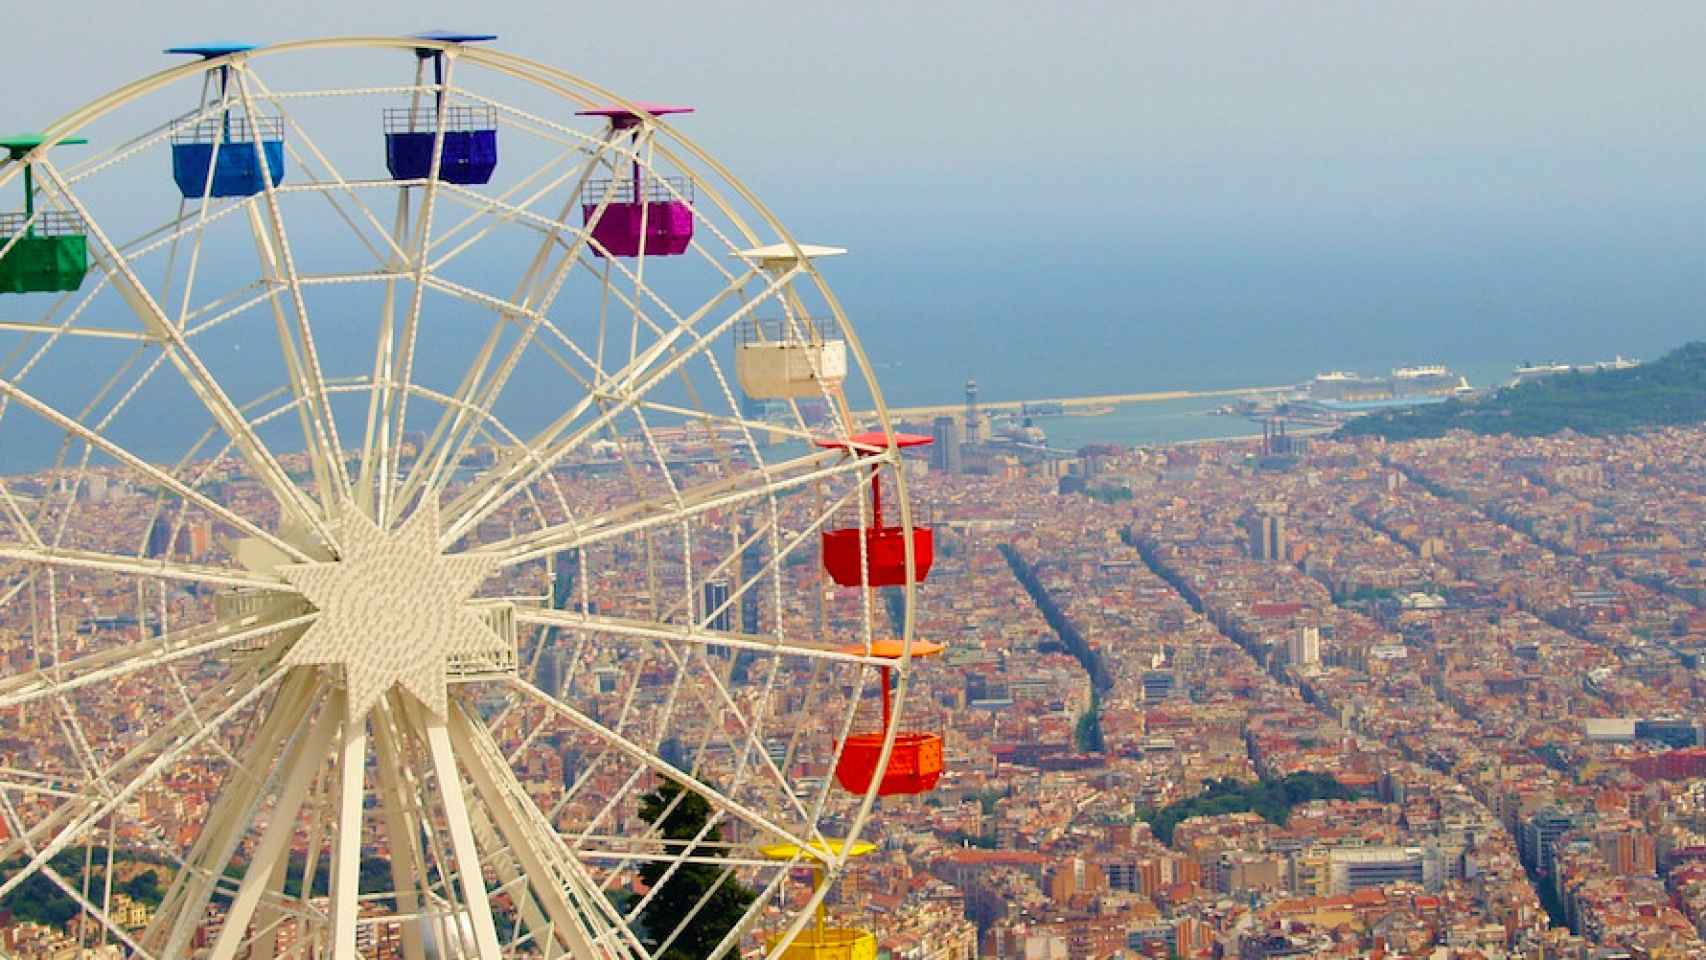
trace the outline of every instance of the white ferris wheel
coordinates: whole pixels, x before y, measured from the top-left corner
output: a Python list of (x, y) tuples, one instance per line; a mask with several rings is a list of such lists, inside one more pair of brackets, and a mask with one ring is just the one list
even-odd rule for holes
[[(870, 933), (827, 920), (823, 898), (851, 859), (880, 795), (929, 791), (942, 770), (942, 738), (904, 726), (901, 710), (913, 662), (940, 648), (912, 637), (914, 589), (930, 568), (932, 535), (909, 508), (900, 449), (927, 439), (893, 433), (857, 338), (813, 262), (840, 250), (799, 245), (748, 190), (674, 128), (687, 108), (632, 102), (551, 67), (484, 46), (485, 35), (434, 35), (175, 48), (192, 59), (118, 89), (44, 129), (0, 143), (0, 478), (0, 898), (34, 889), (73, 904), (66, 929), (86, 947), (136, 957), (640, 957), (737, 955), (858, 960), (875, 956)], [(130, 895), (144, 867), (162, 879), (152, 898)]]

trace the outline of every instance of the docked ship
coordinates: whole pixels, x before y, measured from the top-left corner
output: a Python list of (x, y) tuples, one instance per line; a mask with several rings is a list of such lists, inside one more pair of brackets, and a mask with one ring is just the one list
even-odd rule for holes
[(1392, 395), (1396, 397), (1448, 397), (1460, 391), (1470, 390), (1466, 378), (1453, 373), (1444, 365), (1427, 365), (1395, 368), (1391, 373)]
[(1596, 362), (1575, 366), (1555, 361), (1548, 363), (1526, 363), (1515, 368), (1509, 386), (1517, 386), (1556, 375), (1573, 372), (1590, 373), (1602, 371), (1631, 369), (1640, 365), (1640, 360), (1628, 358), (1617, 355), (1613, 360)]
[(1466, 379), (1440, 363), (1395, 368), (1386, 376), (1363, 376), (1352, 372), (1334, 371), (1318, 374), (1306, 387), (1306, 402), (1336, 412), (1353, 412), (1437, 402), (1471, 389)]

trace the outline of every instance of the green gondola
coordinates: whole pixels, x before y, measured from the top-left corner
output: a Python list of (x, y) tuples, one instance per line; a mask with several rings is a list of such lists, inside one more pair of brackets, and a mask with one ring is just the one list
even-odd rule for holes
[[(23, 172), (24, 192), (24, 212), (0, 214), (0, 273), (0, 291), (13, 293), (74, 291), (80, 287), (88, 268), (87, 244), (84, 225), (80, 217), (68, 211), (35, 212), (32, 170), (27, 162)], [(0, 147), (7, 151), (8, 162), (20, 162), (45, 140), (40, 134), (23, 134), (0, 139)], [(86, 140), (66, 137), (59, 144), (83, 144)]]

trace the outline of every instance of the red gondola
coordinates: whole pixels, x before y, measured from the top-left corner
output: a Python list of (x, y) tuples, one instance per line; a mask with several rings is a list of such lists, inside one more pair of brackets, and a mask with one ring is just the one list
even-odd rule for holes
[[(879, 796), (919, 794), (933, 790), (943, 771), (943, 740), (939, 733), (898, 731), (887, 767), (880, 770)], [(879, 774), (878, 764), (885, 735), (892, 723), (890, 680), (890, 667), (881, 667), (883, 709), (882, 728), (875, 733), (850, 734), (839, 756), (835, 773), (842, 788), (856, 794), (863, 794)], [(876, 642), (868, 654), (895, 660), (901, 655), (901, 643), (897, 639)], [(914, 639), (911, 652), (914, 658), (933, 656), (945, 649), (942, 644)], [(867, 652), (861, 644), (843, 648), (843, 652), (863, 655)]]
[[(906, 532), (902, 526), (885, 526), (883, 522), (879, 466), (872, 469), (872, 525), (864, 528), (844, 528), (825, 531), (821, 536), (824, 566), (833, 580), (840, 586), (896, 586), (906, 584)], [(888, 437), (880, 432), (868, 432), (842, 440), (818, 440), (819, 447), (847, 449), (859, 456), (869, 456), (883, 451), (889, 444)], [(925, 580), (933, 560), (933, 536), (931, 528), (913, 525), (911, 536), (917, 583)], [(924, 445), (933, 442), (930, 436), (896, 433), (892, 445), (901, 448)], [(868, 571), (861, 567), (868, 563)]]

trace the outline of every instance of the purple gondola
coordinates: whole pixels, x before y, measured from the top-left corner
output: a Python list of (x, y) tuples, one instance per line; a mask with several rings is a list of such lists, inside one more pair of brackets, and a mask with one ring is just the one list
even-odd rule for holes
[[(594, 180), (585, 185), (582, 195), (583, 223), (590, 229), (594, 243), (590, 245), (595, 255), (623, 257), (679, 255), (687, 251), (694, 233), (693, 195), (690, 182), (681, 177), (649, 176), (637, 159), (632, 163), (632, 177)], [(582, 116), (602, 116), (611, 122), (610, 141), (629, 131), (637, 142), (643, 115), (628, 107), (606, 106), (577, 112)], [(644, 103), (636, 103), (638, 110), (651, 117), (694, 112), (692, 107)]]

